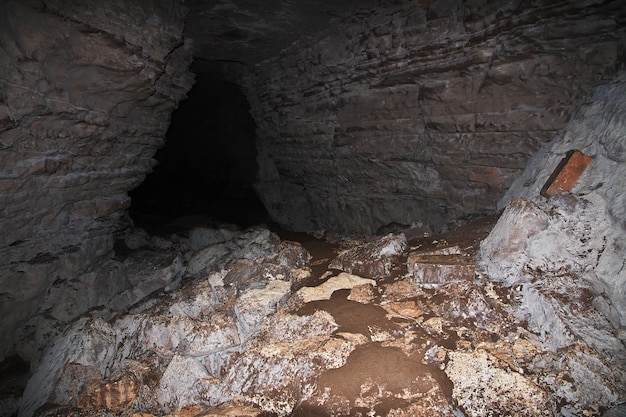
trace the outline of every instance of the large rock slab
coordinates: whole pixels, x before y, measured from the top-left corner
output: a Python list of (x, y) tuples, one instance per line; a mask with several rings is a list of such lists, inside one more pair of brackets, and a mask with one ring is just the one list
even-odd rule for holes
[(462, 254), (448, 255), (428, 255), (417, 253), (412, 253), (408, 255), (407, 264), (408, 273), (412, 276), (417, 284), (443, 284), (459, 280), (471, 280), (474, 278), (475, 266), (474, 262)]

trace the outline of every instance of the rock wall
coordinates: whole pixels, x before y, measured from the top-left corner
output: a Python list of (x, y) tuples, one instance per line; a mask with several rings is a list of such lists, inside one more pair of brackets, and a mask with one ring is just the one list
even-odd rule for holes
[[(585, 103), (573, 113), (562, 134), (545, 146), (532, 158), (524, 172), (513, 184), (498, 205), (506, 208), (496, 227), (482, 245), (480, 267), (484, 273), (493, 279), (521, 289), (529, 320), (556, 339), (555, 318), (541, 293), (541, 287), (563, 276), (574, 276), (581, 286), (588, 286), (592, 296), (592, 305), (612, 322), (622, 340), (626, 340), (626, 191), (624, 184), (626, 175), (626, 72), (620, 72), (613, 81), (596, 89)], [(593, 158), (569, 191), (546, 198), (539, 193), (566, 154), (574, 148)], [(560, 347), (559, 341), (555, 341), (556, 348)]]
[(334, 231), (373, 233), (386, 224), (420, 222), (440, 229), (459, 218), (495, 210), (498, 199), (523, 169), (529, 157), (560, 130), (573, 107), (601, 80), (612, 74), (623, 59), (623, 47), (626, 37), (623, 1), (557, 2), (541, 1), (530, 4), (515, 0), (503, 0), (486, 4), (482, 1), (443, 0), (430, 2), (388, 2), (379, 8), (337, 17), (324, 36), (297, 43), (277, 57), (257, 65), (255, 73), (242, 78), (257, 126), (260, 171), (257, 189), (271, 215), (280, 223), (294, 229), (326, 228)]
[[(175, 1), (142, 1), (132, 5), (123, 0), (78, 2), (61, 0), (29, 1), (1, 1), (0, 8), (0, 206), (2, 210), (0, 221), (0, 359), (11, 350), (16, 329), (40, 308), (41, 300), (52, 283), (70, 282), (94, 265), (100, 256), (109, 255), (113, 246), (113, 233), (123, 227), (125, 212), (130, 202), (126, 193), (140, 183), (153, 164), (152, 155), (163, 142), (171, 113), (194, 81), (187, 71), (191, 47), (183, 41), (182, 33), (185, 10)], [(104, 284), (96, 276), (91, 283), (97, 291)]]

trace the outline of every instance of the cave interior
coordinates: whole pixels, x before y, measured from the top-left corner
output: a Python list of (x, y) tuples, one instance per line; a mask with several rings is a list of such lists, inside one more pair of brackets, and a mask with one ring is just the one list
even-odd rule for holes
[(248, 0), (7, 0), (0, 2), (0, 388), (0, 416), (122, 415), (353, 416), (367, 415), (476, 417), (501, 415), (614, 417), (626, 414), (626, 56), (626, 4), (621, 0), (528, 1), (524, 0), (270, 0), (263, 2)]

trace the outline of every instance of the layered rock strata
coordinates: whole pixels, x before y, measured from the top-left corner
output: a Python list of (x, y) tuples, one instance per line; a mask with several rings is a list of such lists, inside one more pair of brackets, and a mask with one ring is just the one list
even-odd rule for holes
[(380, 227), (394, 222), (408, 226), (416, 221), (442, 229), (449, 221), (494, 210), (498, 199), (524, 168), (530, 156), (559, 131), (573, 108), (599, 81), (613, 73), (623, 58), (620, 51), (626, 39), (624, 3), (618, 0), (587, 3), (567, 2), (541, 2), (530, 5), (517, 1), (504, 0), (493, 3), (456, 1), (389, 3), (379, 7), (338, 16), (329, 30), (311, 41), (300, 40), (278, 57), (264, 61), (242, 79), (257, 126), (260, 172), (257, 190), (273, 218), (289, 228), (373, 233)]
[[(187, 71), (190, 58), (190, 46), (184, 42), (182, 34), (185, 9), (175, 1), (145, 1), (135, 6), (123, 1), (96, 1), (80, 2), (48, 0), (39, 1), (3, 1), (0, 6), (0, 205), (2, 212), (0, 223), (0, 313), (3, 318), (0, 328), (0, 358), (11, 349), (16, 329), (41, 307), (41, 300), (52, 284), (57, 287), (77, 287), (69, 281), (87, 281), (103, 295), (100, 300), (76, 298), (85, 305), (80, 310), (104, 302), (111, 292), (123, 290), (126, 283), (106, 282), (110, 275), (85, 277), (103, 255), (109, 258), (114, 242), (113, 233), (123, 227), (126, 209), (131, 204), (126, 192), (139, 184), (153, 165), (153, 153), (162, 145), (171, 112), (191, 86), (193, 79)], [(45, 306), (54, 310), (65, 306)]]

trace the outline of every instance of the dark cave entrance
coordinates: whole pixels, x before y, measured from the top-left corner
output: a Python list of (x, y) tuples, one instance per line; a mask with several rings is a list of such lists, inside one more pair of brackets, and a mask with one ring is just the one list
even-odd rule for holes
[(135, 225), (151, 232), (157, 232), (175, 225), (181, 227), (205, 224), (234, 223), (243, 227), (270, 222), (268, 213), (253, 189), (258, 170), (255, 136), (256, 125), (249, 112), (250, 108), (248, 101), (238, 85), (225, 79), (219, 71), (197, 73), (196, 82), (185, 100), (173, 114), (166, 138), (166, 145), (155, 154), (158, 164), (139, 187), (129, 193), (132, 200), (130, 215)]

